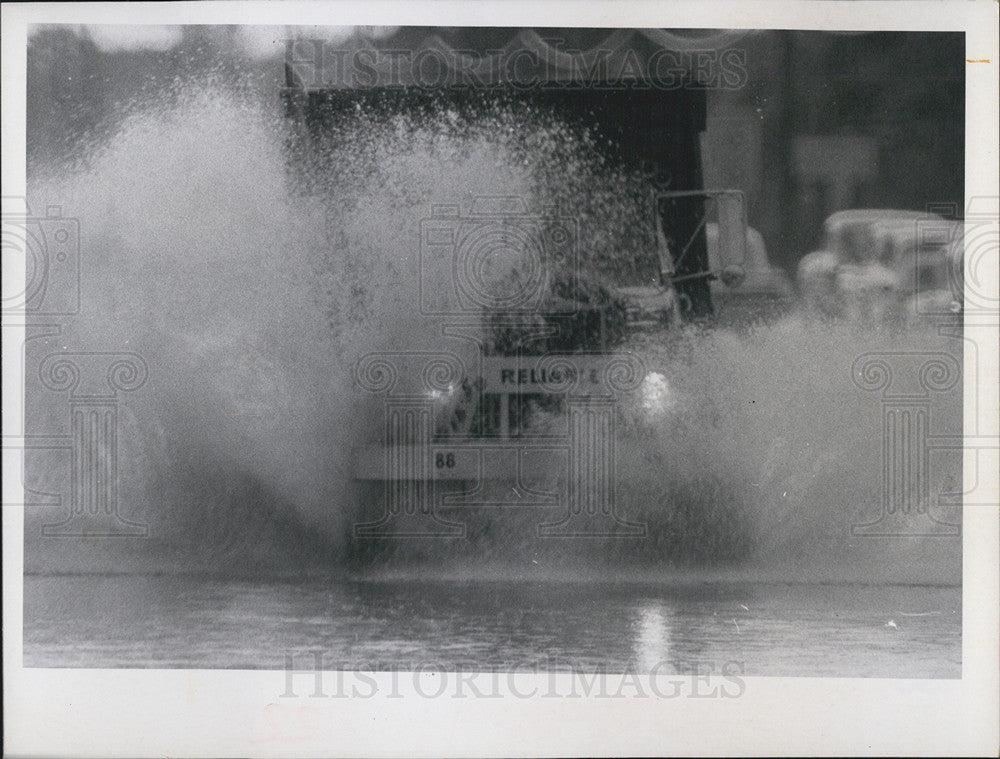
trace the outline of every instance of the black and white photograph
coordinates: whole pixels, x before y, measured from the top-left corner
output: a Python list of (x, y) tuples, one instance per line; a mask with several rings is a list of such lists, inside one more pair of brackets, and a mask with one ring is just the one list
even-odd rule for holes
[[(998, 200), (996, 3), (920, 2), (722, 4), (716, 7), (591, 4), (438, 4), (254, 4), (6, 6), (4, 50), (4, 116), (3, 203), (5, 698), (11, 755), (547, 755), (997, 751)], [(51, 707), (61, 736), (38, 734)]]

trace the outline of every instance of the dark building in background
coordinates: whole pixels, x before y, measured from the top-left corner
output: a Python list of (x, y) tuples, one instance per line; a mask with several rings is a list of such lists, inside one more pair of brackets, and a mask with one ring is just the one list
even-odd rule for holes
[[(921, 210), (929, 206), (962, 208), (964, 196), (965, 56), (963, 33), (851, 33), (768, 31), (743, 35), (730, 44), (745, 56), (746, 86), (707, 90), (707, 126), (703, 138), (705, 186), (712, 188), (736, 187), (747, 193), (749, 222), (763, 233), (772, 261), (789, 269), (816, 244), (823, 218), (845, 207), (889, 207)], [(27, 138), (29, 176), (39, 165), (72, 160), (84, 140), (99, 139), (113, 126), (122, 107), (146, 97), (169, 97), (188, 76), (203, 79), (218, 73), (222, 81), (238, 81), (277, 115), (281, 113), (280, 92), (286, 81), (282, 59), (247, 59), (233, 41), (235, 27), (185, 27), (181, 44), (170, 51), (102, 52), (85, 34), (67, 27), (46, 27), (32, 35), (28, 50)]]
[(740, 187), (747, 193), (751, 224), (762, 230), (774, 263), (790, 268), (817, 243), (822, 222), (833, 211), (854, 207), (880, 207), (922, 210), (929, 206), (954, 206), (960, 214), (964, 199), (965, 45), (963, 33), (863, 33), (843, 34), (777, 31), (745, 37), (750, 82), (744, 90), (712, 92), (709, 102), (707, 183)]

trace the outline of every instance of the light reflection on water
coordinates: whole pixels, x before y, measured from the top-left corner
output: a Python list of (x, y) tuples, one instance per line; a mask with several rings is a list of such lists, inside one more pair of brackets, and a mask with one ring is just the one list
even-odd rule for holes
[(670, 630), (668, 621), (670, 617), (669, 612), (664, 609), (662, 602), (653, 602), (637, 608), (637, 633), (634, 644), (634, 657), (639, 671), (653, 671), (661, 661), (669, 660), (669, 652)]
[(187, 575), (28, 575), (24, 583), (24, 664), (43, 667), (282, 668), (287, 654), (308, 656), (322, 650), (325, 667), (354, 669), (431, 666), (443, 669), (547, 668), (558, 669), (606, 667), (608, 671), (648, 671), (661, 662), (671, 662), (668, 671), (688, 671), (701, 665), (717, 672), (728, 662), (738, 662), (747, 676), (961, 677), (961, 587), (711, 583), (690, 583), (682, 585), (451, 581), (356, 582), (339, 579), (251, 581)]

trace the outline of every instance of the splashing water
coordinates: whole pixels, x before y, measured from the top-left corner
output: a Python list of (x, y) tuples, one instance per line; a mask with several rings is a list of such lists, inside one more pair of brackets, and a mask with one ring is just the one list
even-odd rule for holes
[[(435, 324), (419, 318), (418, 226), (434, 202), (468, 203), (480, 196), (519, 196), (539, 207), (556, 202), (580, 224), (581, 261), (587, 270), (640, 282), (654, 243), (641, 179), (600, 160), (590, 137), (534, 110), (500, 104), (475, 113), (380, 119), (361, 110), (345, 120), (302, 175), (289, 169), (288, 124), (217, 86), (187, 86), (165, 104), (136, 107), (74, 170), (35, 170), (28, 186), (32, 208), (58, 203), (81, 223), (83, 309), (58, 338), (29, 341), (29, 360), (59, 349), (138, 352), (149, 364), (150, 382), (121, 403), (120, 502), (130, 518), (150, 524), (151, 539), (49, 544), (37, 541), (37, 525), (60, 517), (58, 508), (29, 513), (27, 561), (36, 567), (213, 568), (237, 572), (314, 569), (343, 563), (358, 502), (378, 496), (352, 482), (350, 452), (355, 445), (377, 439), (381, 417), (377, 399), (356, 393), (349, 370), (360, 355), (376, 350), (460, 349), (441, 340)], [(746, 331), (688, 331), (633, 346), (652, 373), (634, 405), (625, 407), (618, 444), (619, 503), (626, 514), (650, 525), (646, 540), (600, 543), (604, 566), (634, 558), (653, 568), (737, 564), (738, 572), (874, 580), (955, 581), (961, 556), (955, 538), (852, 538), (850, 528), (879, 509), (879, 400), (856, 389), (850, 375), (853, 360), (867, 351), (955, 350), (954, 341), (917, 329), (902, 334), (793, 317)], [(64, 407), (28, 379), (29, 434), (56, 423)], [(50, 493), (61, 488), (51, 459), (29, 459), (28, 479)], [(953, 396), (934, 422), (953, 435), (960, 421), (960, 396)], [(595, 546), (553, 541), (544, 554), (594, 557)], [(936, 493), (961, 477), (955, 461), (938, 463)]]

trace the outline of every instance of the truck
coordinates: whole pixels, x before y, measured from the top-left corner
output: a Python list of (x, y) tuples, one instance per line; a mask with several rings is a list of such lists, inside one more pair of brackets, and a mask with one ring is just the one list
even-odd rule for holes
[[(311, 160), (343, 116), (362, 108), (385, 115), (478, 107), (492, 100), (516, 101), (596, 132), (608, 159), (647, 170), (649, 222), (656, 232), (656, 272), (644, 282), (612, 282), (565, 263), (576, 231), (554, 209), (533, 216), (516, 197), (480, 197), (467, 207), (449, 203), (433, 205), (421, 226), (421, 252), (454, 266), (420, 265), (420, 317), (441, 319), (444, 332), (476, 341), (475, 350), (367, 352), (352, 365), (357, 388), (381, 398), (383, 418), (379, 438), (356, 448), (351, 465), (365, 502), (350, 534), (359, 555), (434, 552), (415, 538), (474, 538), (468, 544), (502, 545), (553, 537), (642, 538), (647, 528), (623, 511), (616, 497), (617, 428), (621, 404), (661, 392), (664, 377), (646, 364), (635, 345), (713, 318), (712, 288), (741, 285), (749, 242), (743, 194), (733, 188), (707, 189), (702, 184), (700, 148), (710, 84), (694, 62), (707, 43), (657, 30), (511, 30), (403, 28), (386, 37), (348, 40), (333, 51), (315, 41), (292, 48), (286, 67), (285, 113), (296, 126), (295, 154)], [(495, 259), (518, 245), (519, 268), (490, 271)], [(337, 60), (335, 77), (316, 61)]]

